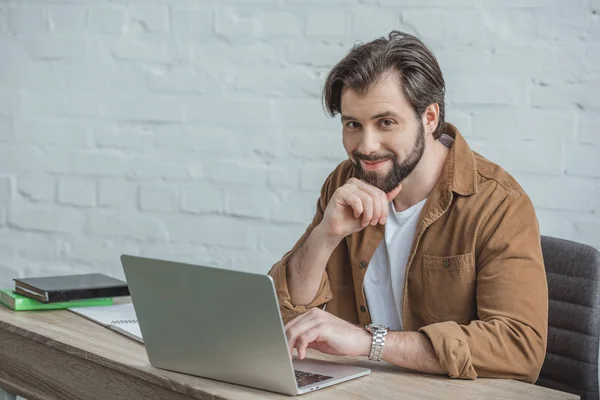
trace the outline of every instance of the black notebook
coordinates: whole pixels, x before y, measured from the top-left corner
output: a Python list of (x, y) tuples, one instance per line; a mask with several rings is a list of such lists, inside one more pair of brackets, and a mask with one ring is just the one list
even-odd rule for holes
[(98, 273), (88, 274), (42, 277), (15, 279), (15, 292), (34, 299), (44, 303), (60, 302), (103, 297), (129, 296), (129, 290), (126, 282)]

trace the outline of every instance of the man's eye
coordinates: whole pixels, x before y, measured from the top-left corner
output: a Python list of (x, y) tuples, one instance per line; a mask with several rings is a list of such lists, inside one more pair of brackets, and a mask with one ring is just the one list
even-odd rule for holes
[(347, 125), (348, 127), (353, 129), (358, 127), (360, 125), (357, 122), (351, 121), (347, 123)]
[(389, 119), (384, 119), (386, 120), (382, 120), (381, 123), (383, 126), (388, 127), (392, 126), (394, 123), (394, 121)]

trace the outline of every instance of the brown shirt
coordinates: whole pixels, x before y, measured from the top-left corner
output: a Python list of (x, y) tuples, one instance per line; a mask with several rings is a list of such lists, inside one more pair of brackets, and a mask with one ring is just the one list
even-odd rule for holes
[[(447, 124), (446, 133), (455, 139), (440, 177), (422, 210), (407, 264), (402, 310), (404, 330), (423, 332), (429, 337), (439, 362), (451, 378), (499, 377), (535, 382), (545, 356), (547, 333), (548, 296), (538, 224), (532, 203), (524, 191), (506, 171), (471, 150), (455, 126)], [(368, 227), (345, 238), (334, 251), (327, 264), (318, 293), (309, 305), (302, 306), (291, 303), (287, 282), (287, 264), (290, 256), (302, 246), (315, 226), (320, 223), (329, 200), (337, 188), (356, 175), (352, 163), (348, 160), (339, 165), (327, 179), (323, 186), (313, 221), (291, 251), (270, 270), (275, 283), (281, 312), (285, 322), (311, 308), (327, 303), (327, 311), (350, 322), (366, 325), (371, 322), (363, 288), (363, 281), (370, 260), (384, 235), (384, 227), (380, 225)]]

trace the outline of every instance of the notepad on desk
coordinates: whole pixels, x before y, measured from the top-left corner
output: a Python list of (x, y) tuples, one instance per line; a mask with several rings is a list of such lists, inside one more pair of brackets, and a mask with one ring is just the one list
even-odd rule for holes
[(143, 343), (143, 339), (135, 311), (132, 303), (119, 304), (108, 306), (82, 307), (74, 308), (69, 308), (68, 310), (79, 315), (102, 325), (117, 332)]

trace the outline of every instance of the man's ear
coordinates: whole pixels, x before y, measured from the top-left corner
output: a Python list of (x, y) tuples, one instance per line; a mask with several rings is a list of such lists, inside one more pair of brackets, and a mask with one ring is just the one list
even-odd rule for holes
[(438, 125), (439, 121), (439, 106), (437, 103), (433, 103), (428, 106), (424, 112), (422, 117), (422, 121), (426, 136), (427, 135), (431, 135), (436, 129)]

